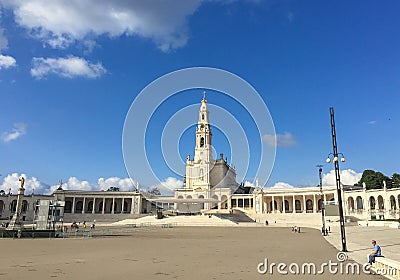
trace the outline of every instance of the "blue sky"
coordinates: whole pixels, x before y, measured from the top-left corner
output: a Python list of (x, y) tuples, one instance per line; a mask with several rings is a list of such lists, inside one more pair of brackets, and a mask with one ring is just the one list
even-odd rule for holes
[[(398, 146), (400, 113), (398, 109), (400, 98), (400, 41), (398, 12), (400, 5), (397, 1), (337, 1), (329, 3), (324, 1), (136, 1), (130, 4), (102, 1), (70, 1), (66, 3), (34, 0), (20, 1), (0, 0), (1, 9), (0, 26), (0, 98), (1, 102), (0, 135), (0, 187), (7, 190), (20, 174), (25, 174), (39, 190), (47, 190), (62, 178), (70, 187), (96, 189), (100, 184), (99, 178), (113, 178), (110, 183), (115, 184), (128, 177), (122, 154), (122, 131), (127, 113), (136, 96), (151, 82), (161, 76), (179, 69), (201, 66), (220, 68), (232, 72), (249, 82), (259, 93), (268, 107), (278, 135), (278, 144), (275, 165), (267, 186), (282, 182), (295, 186), (318, 185), (317, 164), (324, 163), (327, 155), (331, 150), (329, 107), (335, 106), (339, 150), (346, 155), (347, 162), (340, 167), (348, 170), (348, 180), (355, 180), (364, 169), (379, 170), (388, 175), (399, 171), (398, 160), (400, 153)], [(201, 91), (192, 93), (192, 98), (175, 100), (176, 108), (198, 103), (202, 97)], [(189, 147), (188, 153), (193, 153), (194, 137), (185, 132), (179, 148)], [(182, 179), (165, 170), (160, 179), (175, 185)], [(217, 154), (229, 148), (227, 141), (217, 140)], [(210, 94), (210, 102), (223, 106), (223, 99)], [(158, 184), (139, 177), (132, 179), (147, 185)], [(324, 172), (329, 176), (332, 166), (324, 165)], [(156, 147), (160, 139), (151, 139)], [(196, 109), (193, 113), (194, 122), (197, 118)], [(131, 186), (124, 180), (121, 186)]]

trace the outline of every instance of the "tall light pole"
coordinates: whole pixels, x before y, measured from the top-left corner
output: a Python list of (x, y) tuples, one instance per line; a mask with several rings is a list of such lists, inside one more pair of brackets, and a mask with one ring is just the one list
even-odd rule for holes
[(340, 181), (339, 160), (339, 154), (341, 155), (341, 162), (345, 162), (345, 159), (342, 153), (339, 153), (337, 149), (336, 134), (335, 122), (334, 117), (334, 108), (330, 106), (330, 114), (331, 128), (332, 140), (333, 154), (328, 155), (327, 162), (331, 162), (330, 155), (333, 155), (333, 159), (335, 171), (336, 182), (337, 194), (338, 198), (340, 222), (341, 238), (342, 248), (342, 252), (347, 252), (346, 238), (345, 233), (345, 222), (343, 209), (342, 198), (341, 185)]
[(324, 205), (325, 207), (325, 202), (323, 197), (322, 182), (322, 169), (323, 165), (317, 165), (316, 167), (320, 168), (319, 169), (319, 183), (321, 199), (321, 204), (322, 222), (322, 232), (323, 236), (326, 236), (325, 216)]

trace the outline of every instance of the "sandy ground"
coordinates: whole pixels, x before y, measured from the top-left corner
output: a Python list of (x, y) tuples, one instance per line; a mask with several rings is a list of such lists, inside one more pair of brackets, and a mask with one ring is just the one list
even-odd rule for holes
[[(0, 239), (0, 279), (111, 279), (115, 280), (126, 279), (310, 279), (344, 279), (350, 275), (338, 274), (332, 275), (326, 267), (323, 275), (280, 275), (275, 268), (273, 276), (269, 272), (260, 275), (257, 271), (257, 265), (266, 258), (271, 262), (297, 263), (312, 262), (316, 263), (318, 270), (321, 262), (336, 261), (337, 250), (324, 239), (316, 229), (304, 229), (297, 235), (287, 228), (205, 227), (180, 227), (166, 229), (151, 228), (132, 229), (128, 236), (96, 237), (89, 239), (74, 238), (62, 239)], [(361, 274), (357, 276), (352, 275), (350, 279), (384, 279), (379, 276)]]

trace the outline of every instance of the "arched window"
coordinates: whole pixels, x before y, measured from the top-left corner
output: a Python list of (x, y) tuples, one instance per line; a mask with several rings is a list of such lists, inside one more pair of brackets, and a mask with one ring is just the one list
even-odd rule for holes
[(284, 200), (284, 206), (283, 204), (285, 211), (285, 212), (289, 212), (289, 204), (288, 200)]
[(201, 137), (200, 142), (200, 147), (203, 147), (204, 145), (204, 137)]
[(79, 201), (76, 203), (75, 212), (82, 212), (83, 208), (83, 201)]
[(354, 205), (354, 201), (353, 197), (349, 197), (348, 200), (348, 210), (350, 211), (354, 210), (355, 206)]
[(382, 196), (380, 194), (378, 197), (378, 209), (383, 210), (384, 208), (384, 201)]
[(204, 120), (204, 114), (202, 114), (202, 120)]
[(88, 210), (88, 212), (92, 212), (93, 208), (93, 201), (89, 201), (88, 206), (87, 212)]
[(363, 201), (361, 197), (362, 196), (357, 196), (356, 201), (357, 206), (357, 210), (362, 210), (363, 208)]
[(26, 213), (28, 209), (28, 201), (27, 200), (23, 200), (22, 205), (21, 211), (22, 213)]
[(71, 213), (72, 209), (72, 202), (70, 201), (65, 201), (64, 213)]
[(370, 209), (373, 210), (375, 209), (375, 199), (372, 195), (369, 200), (370, 202)]
[(295, 211), (297, 212), (301, 212), (301, 208), (302, 210), (301, 205), (301, 204), (300, 200), (295, 200)]
[(17, 202), (17, 200), (13, 200), (10, 205), (10, 209), (13, 214), (16, 210)]
[(313, 201), (310, 199), (309, 198), (306, 202), (306, 210), (309, 211), (313, 211)]
[(396, 210), (396, 201), (394, 196), (392, 196), (394, 195), (390, 196), (390, 205), (391, 203), (390, 207), (391, 205), (391, 210)]

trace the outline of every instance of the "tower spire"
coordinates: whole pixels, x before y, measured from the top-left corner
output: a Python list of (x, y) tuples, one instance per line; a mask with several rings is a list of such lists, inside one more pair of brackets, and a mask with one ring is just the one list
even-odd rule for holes
[(207, 102), (206, 97), (206, 91), (203, 91), (203, 97), (202, 102), (206, 102), (205, 103)]

